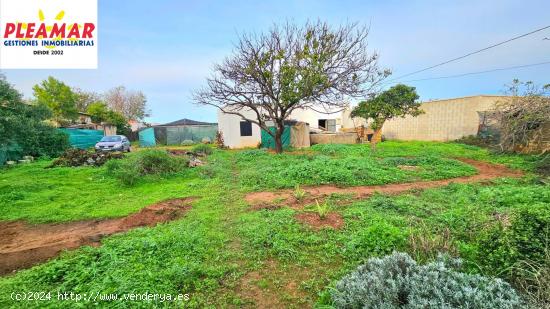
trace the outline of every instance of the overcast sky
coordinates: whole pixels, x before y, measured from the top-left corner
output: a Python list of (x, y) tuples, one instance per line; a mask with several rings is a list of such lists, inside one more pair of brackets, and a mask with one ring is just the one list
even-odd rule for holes
[[(396, 77), (467, 53), (550, 24), (550, 1), (494, 0), (443, 1), (237, 1), (99, 0), (99, 70), (3, 70), (8, 80), (28, 97), (32, 96), (32, 86), (50, 75), (62, 80), (71, 86), (101, 92), (118, 85), (125, 85), (128, 89), (141, 90), (147, 96), (152, 115), (148, 120), (152, 122), (167, 122), (183, 118), (207, 121), (216, 121), (215, 109), (193, 105), (190, 92), (203, 84), (214, 63), (230, 53), (239, 33), (246, 31), (265, 31), (271, 24), (291, 20), (302, 23), (309, 19), (322, 19), (336, 25), (348, 21), (370, 24), (369, 46), (380, 54), (381, 65), (391, 69)], [(532, 35), (459, 61), (403, 79), (408, 80), (457, 74), (550, 61), (550, 39), (550, 29)], [(482, 94), (501, 94), (505, 84), (516, 78), (542, 83), (550, 83), (550, 64), (533, 67), (451, 79), (412, 82), (423, 100)]]

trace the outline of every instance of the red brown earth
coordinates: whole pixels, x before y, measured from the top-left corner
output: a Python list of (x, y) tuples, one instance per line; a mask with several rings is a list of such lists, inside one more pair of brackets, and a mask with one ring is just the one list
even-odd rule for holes
[(338, 187), (331, 185), (327, 185), (303, 187), (302, 189), (307, 192), (307, 197), (301, 200), (294, 198), (292, 189), (282, 190), (274, 192), (255, 192), (247, 194), (245, 198), (253, 209), (272, 209), (287, 206), (294, 208), (301, 209), (305, 205), (317, 199), (322, 199), (335, 193), (342, 194), (348, 194), (355, 198), (364, 198), (376, 193), (393, 194), (397, 194), (412, 190), (419, 190), (444, 186), (454, 183), (463, 183), (482, 182), (501, 177), (520, 177), (524, 174), (519, 171), (510, 169), (503, 165), (485, 162), (469, 159), (461, 158), (460, 161), (471, 165), (479, 171), (476, 175), (460, 177), (442, 180), (405, 183), (370, 186)]
[(193, 198), (181, 198), (162, 201), (142, 209), (137, 213), (121, 218), (102, 220), (92, 220), (64, 223), (31, 225), (22, 221), (8, 222), (0, 222), (0, 275), (8, 274), (19, 269), (27, 268), (56, 256), (63, 250), (74, 249), (86, 245), (99, 246), (101, 238), (105, 236), (126, 231), (135, 228), (145, 226), (154, 226), (159, 223), (173, 220), (181, 217), (190, 209)]
[(342, 217), (339, 213), (333, 212), (328, 213), (325, 218), (321, 218), (318, 213), (310, 212), (305, 212), (301, 213), (295, 214), (295, 218), (299, 221), (309, 226), (315, 230), (319, 230), (325, 228), (339, 229), (344, 226), (344, 221)]

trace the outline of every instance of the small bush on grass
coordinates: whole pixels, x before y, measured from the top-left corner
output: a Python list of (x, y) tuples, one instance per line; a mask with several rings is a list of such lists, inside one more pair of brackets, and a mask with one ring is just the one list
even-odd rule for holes
[(473, 135), (468, 135), (470, 136), (465, 136), (461, 138), (454, 141), (456, 143), (474, 146), (487, 148), (488, 147), (494, 147), (498, 142), (498, 141), (495, 137), (491, 136), (484, 137)]
[(169, 155), (166, 151), (160, 150), (144, 150), (124, 160), (114, 161), (109, 161), (107, 165), (106, 164), (108, 173), (120, 180), (124, 185), (134, 185), (142, 176), (149, 175), (153, 175), (164, 176), (182, 171), (183, 170), (188, 167), (189, 160), (184, 157), (177, 157)]
[(374, 256), (380, 256), (391, 253), (392, 251), (397, 250), (404, 249), (407, 242), (407, 233), (404, 229), (395, 226), (383, 220), (370, 221), (368, 226), (365, 228), (359, 229), (354, 233), (349, 235), (349, 240), (346, 241), (344, 254), (348, 257), (354, 260), (364, 260), (365, 257)]
[(301, 201), (306, 195), (307, 192), (304, 190), (300, 188), (299, 184), (297, 184), (293, 193), (294, 196), (297, 201)]
[(518, 278), (515, 278), (513, 283), (526, 297), (532, 308), (550, 308), (550, 248), (545, 249), (545, 257), (543, 262), (539, 262), (528, 260), (521, 261), (514, 266), (514, 270), (519, 274)]
[(545, 263), (546, 251), (550, 242), (550, 214), (544, 205), (541, 207), (525, 208), (513, 213), (509, 226), (500, 223), (496, 226), (489, 229), (481, 238), (479, 244), (479, 262), (483, 268), (496, 274), (505, 274), (511, 278), (514, 276), (513, 267), (522, 261), (531, 261), (535, 263)]
[(366, 264), (359, 266), (356, 270), (339, 281), (331, 294), (336, 308), (493, 308), (522, 308), (522, 303), (519, 296), (510, 285), (499, 279), (493, 279), (481, 276), (462, 273), (457, 271), (460, 267), (460, 260), (439, 256), (436, 261), (425, 265), (418, 265), (411, 257), (404, 253), (394, 253), (383, 258), (370, 258)]
[(211, 146), (206, 144), (196, 144), (192, 149), (193, 152), (200, 155), (208, 155), (212, 154), (213, 151)]
[(88, 166), (101, 166), (109, 160), (114, 159), (120, 159), (124, 157), (124, 154), (120, 153), (106, 152), (92, 152), (80, 149), (71, 148), (67, 150), (58, 158), (53, 161), (49, 167), (54, 167), (63, 166), (67, 167)]
[(319, 216), (320, 219), (322, 220), (326, 219), (326, 217), (330, 211), (330, 206), (326, 199), (322, 204), (321, 202), (320, 204), (318, 200), (314, 200), (316, 201), (316, 211)]
[(196, 144), (194, 141), (190, 140), (186, 140), (182, 141), (180, 145), (185, 146), (190, 146)]

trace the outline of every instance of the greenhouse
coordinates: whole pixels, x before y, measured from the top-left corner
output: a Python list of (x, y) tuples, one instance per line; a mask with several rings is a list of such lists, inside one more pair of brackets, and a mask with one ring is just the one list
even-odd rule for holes
[(217, 123), (210, 123), (197, 121), (184, 118), (180, 120), (164, 124), (142, 129), (139, 133), (139, 138), (140, 146), (149, 147), (157, 145), (177, 145), (203, 142), (206, 140), (211, 142), (214, 141), (218, 128)]

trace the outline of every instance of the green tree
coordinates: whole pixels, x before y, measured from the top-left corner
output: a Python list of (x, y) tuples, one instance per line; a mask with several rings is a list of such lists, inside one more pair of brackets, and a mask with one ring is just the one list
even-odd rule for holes
[(408, 115), (415, 117), (425, 112), (420, 109), (420, 104), (416, 101), (419, 97), (414, 87), (407, 86), (402, 84), (399, 84), (379, 94), (371, 96), (368, 100), (360, 102), (352, 111), (351, 117), (361, 117), (371, 121), (371, 128), (375, 131), (371, 140), (371, 146), (374, 150), (377, 143), (381, 141), (382, 127), (387, 120), (398, 117), (404, 117)]
[(94, 123), (99, 123), (107, 121), (109, 115), (109, 111), (110, 111), (105, 103), (99, 101), (89, 104), (86, 111), (91, 117), (91, 118)]
[(104, 122), (117, 126), (117, 134), (127, 134), (130, 130), (127, 119), (121, 113), (111, 110), (105, 103), (101, 102), (96, 102), (88, 105), (87, 113), (90, 114), (93, 122), (98, 123)]
[(78, 115), (78, 111), (76, 106), (77, 96), (71, 89), (71, 88), (64, 83), (50, 76), (48, 79), (33, 87), (34, 95), (38, 104), (46, 106), (53, 112), (53, 118), (59, 125), (76, 119)]
[(15, 160), (24, 155), (43, 156), (55, 156), (62, 152), (69, 147), (68, 136), (49, 125), (44, 120), (51, 118), (51, 112), (45, 105), (33, 105), (23, 102), (21, 94), (10, 85), (6, 80), (4, 76), (0, 75), (0, 165), (6, 160)]
[(107, 121), (105, 121), (109, 123), (116, 126), (117, 128), (117, 134), (127, 135), (131, 130), (127, 120), (125, 116), (120, 113), (115, 111), (110, 110), (108, 114)]
[[(389, 74), (389, 70), (380, 70), (378, 64), (378, 55), (370, 50), (367, 43), (368, 28), (354, 24), (332, 27), (326, 23), (318, 21), (300, 26), (289, 23), (274, 26), (267, 32), (259, 34), (242, 35), (232, 55), (222, 63), (215, 66), (213, 75), (207, 79), (207, 86), (194, 93), (194, 99), (197, 104), (215, 106), (225, 113), (236, 115), (255, 124), (273, 137), (275, 141), (277, 154), (282, 152), (282, 137), (285, 122), (294, 110), (310, 108), (328, 112), (347, 107), (344, 98), (355, 98), (364, 97)], [(276, 130), (270, 130), (268, 123), (274, 123)]]

